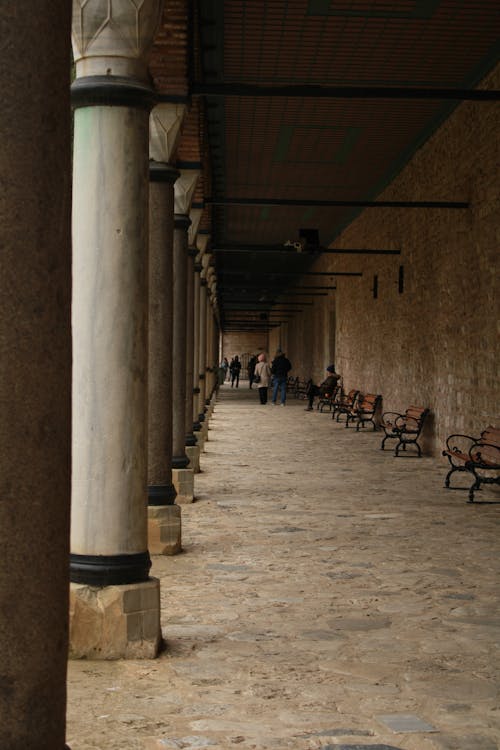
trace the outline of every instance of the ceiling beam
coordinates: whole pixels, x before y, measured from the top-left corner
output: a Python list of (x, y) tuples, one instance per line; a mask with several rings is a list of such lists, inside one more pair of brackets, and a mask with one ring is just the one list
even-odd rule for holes
[(323, 207), (347, 207), (370, 208), (387, 208), (436, 209), (468, 209), (470, 204), (462, 201), (405, 201), (383, 200), (376, 201), (362, 200), (329, 200), (274, 198), (261, 198), (257, 197), (247, 198), (226, 197), (224, 198), (206, 198), (204, 201), (206, 205), (227, 206), (286, 206)]
[(360, 277), (364, 274), (361, 272), (342, 272), (338, 271), (332, 272), (296, 271), (289, 271), (283, 272), (279, 271), (273, 272), (232, 270), (219, 269), (218, 276), (219, 281), (225, 276), (242, 276), (252, 275), (257, 277), (280, 276), (284, 277), (297, 276), (303, 276), (307, 275), (312, 276), (326, 276), (330, 277), (337, 276), (347, 276)]
[(361, 249), (341, 248), (327, 248), (320, 246), (309, 246), (302, 250), (298, 250), (292, 246), (282, 245), (229, 245), (211, 249), (211, 252), (220, 253), (226, 252), (230, 254), (260, 252), (275, 253), (300, 254), (309, 255), (317, 253), (336, 254), (398, 255), (402, 254), (400, 249), (375, 249), (365, 248)]
[(192, 83), (191, 95), (218, 97), (290, 97), (313, 98), (348, 99), (416, 99), (439, 100), (468, 101), (493, 101), (500, 100), (500, 90), (426, 87), (374, 86), (352, 86), (300, 85), (286, 85), (274, 86), (233, 82), (225, 84)]

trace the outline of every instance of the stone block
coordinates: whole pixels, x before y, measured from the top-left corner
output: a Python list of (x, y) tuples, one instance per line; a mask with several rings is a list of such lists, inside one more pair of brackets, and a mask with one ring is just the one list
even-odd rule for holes
[(200, 448), (198, 444), (194, 446), (186, 446), (185, 449), (186, 454), (189, 460), (188, 468), (192, 469), (195, 474), (200, 473)]
[(69, 656), (74, 659), (83, 658), (112, 660), (117, 659), (135, 659), (156, 658), (161, 640), (160, 613), (160, 588), (158, 579), (150, 578), (147, 582), (141, 583), (100, 588), (79, 584), (70, 584), (70, 643)]
[(177, 505), (188, 504), (193, 502), (194, 498), (194, 473), (192, 469), (172, 469), (172, 482), (177, 492), (177, 496), (175, 501)]
[(171, 505), (167, 506), (148, 506), (148, 547), (151, 554), (157, 554), (170, 556), (180, 553), (182, 549), (182, 539), (181, 510), (178, 505)]

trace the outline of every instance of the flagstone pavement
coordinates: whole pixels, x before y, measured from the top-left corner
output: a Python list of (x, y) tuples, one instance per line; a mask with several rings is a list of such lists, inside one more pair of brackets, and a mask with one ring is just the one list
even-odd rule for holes
[(221, 388), (195, 484), (196, 502), (182, 506), (183, 552), (175, 557), (153, 557), (152, 575), (161, 579), (164, 650), (155, 661), (70, 661), (67, 741), (72, 750), (161, 750), (165, 748), (337, 750), (498, 750), (500, 740), (499, 661), (499, 566), (500, 496), (489, 486), (477, 494), (483, 503), (467, 504), (467, 492), (444, 490), (445, 458), (394, 458), (391, 451), (380, 451), (381, 433), (365, 429), (358, 433), (332, 421), (328, 413), (304, 412), (305, 401), (289, 399), (285, 407), (259, 405), (256, 390), (243, 381), (239, 389)]

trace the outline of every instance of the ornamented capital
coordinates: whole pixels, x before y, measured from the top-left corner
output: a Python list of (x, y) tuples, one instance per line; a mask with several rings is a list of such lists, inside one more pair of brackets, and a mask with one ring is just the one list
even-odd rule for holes
[(175, 183), (174, 187), (175, 199), (175, 213), (188, 215), (190, 214), (192, 198), (196, 187), (196, 183), (200, 174), (200, 169), (180, 169), (180, 176)]
[(191, 220), (191, 225), (188, 231), (188, 243), (190, 247), (194, 247), (199, 226), (202, 216), (203, 212), (203, 208), (191, 208), (189, 215)]
[(91, 76), (112, 76), (148, 80), (147, 68), (149, 52), (160, 22), (163, 5), (162, 0), (73, 0), (72, 39), (77, 78)]
[(150, 115), (150, 159), (157, 162), (170, 163), (173, 155), (177, 147), (187, 107), (183, 104), (171, 103), (161, 103), (154, 107)]
[(209, 242), (210, 238), (210, 234), (206, 234), (202, 232), (197, 234), (196, 239), (196, 246), (200, 252), (202, 254), (206, 252)]

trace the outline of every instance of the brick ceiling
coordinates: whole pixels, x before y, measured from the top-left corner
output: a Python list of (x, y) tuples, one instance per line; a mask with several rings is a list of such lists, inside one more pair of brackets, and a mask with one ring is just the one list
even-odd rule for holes
[[(314, 205), (316, 201), (370, 201), (376, 197), (460, 101), (447, 99), (374, 97), (342, 98), (310, 95), (312, 86), (442, 89), (473, 89), (499, 59), (500, 13), (497, 0), (199, 0), (166, 0), (163, 24), (153, 52), (151, 73), (158, 91), (168, 97), (187, 97), (191, 105), (178, 155), (180, 161), (202, 161), (204, 176), (194, 200), (254, 199), (258, 201), (306, 201), (308, 205), (216, 205), (206, 208), (201, 227), (211, 234), (213, 248), (227, 248), (215, 253), (222, 318), (229, 321), (233, 296), (249, 310), (256, 292), (243, 292), (250, 285), (283, 290), (291, 281), (282, 275), (267, 276), (282, 267), (280, 255), (264, 248), (297, 239), (301, 228), (317, 228), (322, 247), (330, 245), (342, 229), (360, 212), (359, 208)], [(291, 95), (238, 95), (239, 84), (267, 87), (295, 87)], [(467, 200), (465, 195), (400, 195), (399, 200)], [(190, 96), (197, 86), (220, 84), (224, 95)], [(298, 270), (307, 268), (311, 258), (304, 254), (293, 262)], [(239, 245), (260, 246), (253, 252), (235, 252)]]

